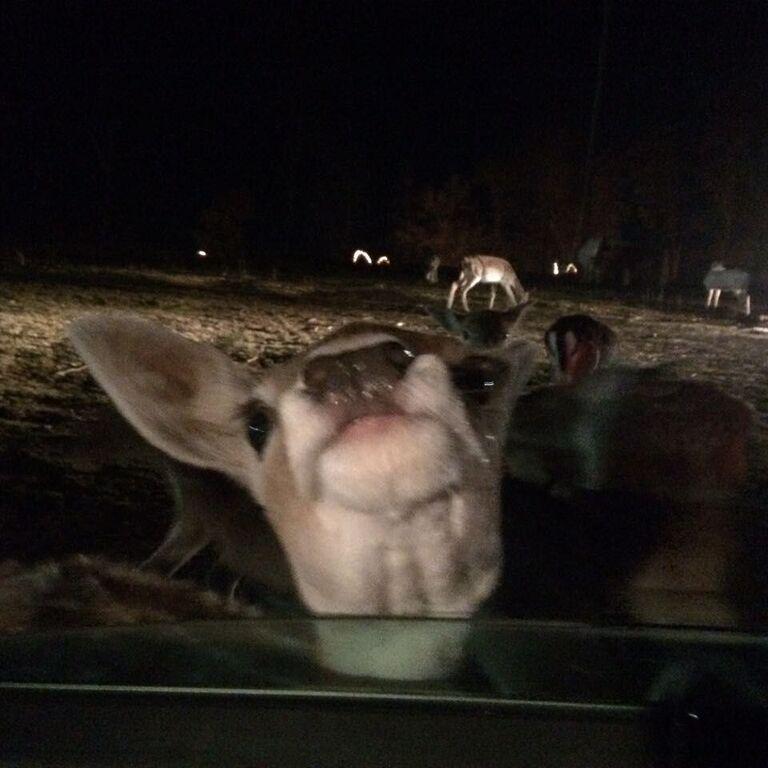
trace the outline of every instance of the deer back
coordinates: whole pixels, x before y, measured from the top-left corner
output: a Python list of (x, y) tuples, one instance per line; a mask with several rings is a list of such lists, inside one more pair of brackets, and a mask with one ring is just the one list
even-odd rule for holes
[(748, 272), (737, 269), (711, 269), (704, 279), (704, 287), (709, 290), (715, 289), (734, 291), (741, 291), (748, 290), (750, 283), (750, 276)]
[(591, 489), (621, 489), (686, 503), (716, 499), (735, 491), (745, 480), (747, 466), (746, 449), (753, 418), (750, 407), (709, 384), (661, 378), (639, 372), (605, 369), (571, 387), (549, 386), (520, 397), (515, 407), (507, 447), (508, 465), (512, 475), (524, 480)]

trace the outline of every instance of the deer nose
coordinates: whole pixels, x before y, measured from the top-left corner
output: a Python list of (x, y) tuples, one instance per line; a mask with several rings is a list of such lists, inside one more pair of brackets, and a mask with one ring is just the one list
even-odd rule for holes
[(353, 396), (360, 394), (375, 394), (391, 388), (400, 381), (415, 358), (415, 354), (398, 342), (393, 341), (334, 355), (323, 355), (310, 359), (305, 366), (303, 373), (304, 385), (312, 394), (319, 397), (331, 394), (342, 394)]

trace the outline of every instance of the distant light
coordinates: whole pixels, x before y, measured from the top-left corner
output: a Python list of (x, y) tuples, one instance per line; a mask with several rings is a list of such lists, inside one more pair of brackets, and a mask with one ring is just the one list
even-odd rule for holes
[(358, 262), (357, 261), (361, 258), (365, 260), (369, 265), (372, 264), (372, 260), (369, 254), (362, 250), (359, 249), (354, 252), (352, 259), (353, 264)]
[(560, 273), (558, 262), (553, 262), (552, 274), (556, 276)]
[(382, 256), (377, 259), (376, 264), (379, 265), (389, 265), (390, 261), (388, 257), (386, 256)]
[(571, 273), (575, 274), (578, 273), (578, 269), (576, 265), (572, 262), (567, 265), (567, 266), (565, 270), (566, 273)]
[(197, 253), (197, 255), (201, 257), (205, 257), (208, 255), (206, 251), (204, 250), (198, 250)]

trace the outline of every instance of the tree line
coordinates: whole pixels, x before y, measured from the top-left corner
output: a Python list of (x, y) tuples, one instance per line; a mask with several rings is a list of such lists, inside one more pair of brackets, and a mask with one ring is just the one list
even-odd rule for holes
[[(667, 284), (696, 285), (711, 262), (717, 260), (755, 272), (763, 270), (768, 246), (768, 114), (725, 100), (711, 105), (709, 118), (685, 124), (641, 126), (624, 137), (604, 136), (598, 143), (589, 178), (585, 178), (585, 132), (563, 127), (540, 133), (442, 178), (416, 179), (406, 164), (394, 167), (389, 156), (380, 161), (359, 147), (323, 141), (294, 154), (289, 143), (274, 158), (270, 175), (212, 195), (173, 246), (151, 249), (132, 239), (129, 227), (117, 232), (113, 223), (119, 219), (120, 201), (105, 196), (91, 218), (93, 226), (73, 236), (47, 239), (45, 246), (54, 256), (74, 252), (73, 260), (184, 262), (201, 249), (215, 268), (257, 271), (292, 265), (323, 271), (346, 262), (356, 248), (389, 254), (395, 266), (419, 271), (433, 254), (456, 264), (464, 254), (487, 252), (508, 257), (523, 274), (548, 274), (553, 261), (572, 262), (585, 240), (601, 242), (595, 273), (603, 282), (624, 287), (640, 286), (662, 291)], [(29, 243), (3, 243), (7, 259), (25, 259), (45, 249), (33, 238)]]

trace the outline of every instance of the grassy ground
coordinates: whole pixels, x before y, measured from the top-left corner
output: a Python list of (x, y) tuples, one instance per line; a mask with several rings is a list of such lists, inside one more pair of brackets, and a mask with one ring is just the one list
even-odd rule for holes
[[(43, 276), (0, 276), (0, 557), (40, 558), (75, 551), (94, 551), (131, 559), (145, 556), (166, 530), (171, 502), (151, 452), (142, 448), (117, 421), (105, 428), (106, 399), (90, 379), (64, 335), (68, 323), (85, 312), (121, 309), (159, 320), (190, 337), (215, 344), (236, 359), (259, 368), (290, 355), (339, 325), (352, 320), (373, 320), (435, 330), (424, 308), (444, 301), (445, 287), (332, 279), (295, 283), (256, 279), (238, 281), (170, 274), (91, 271), (85, 274), (51, 272)], [(707, 316), (700, 306), (667, 311), (610, 300), (585, 299), (576, 293), (539, 291), (520, 335), (539, 342), (547, 325), (563, 313), (589, 312), (609, 323), (619, 334), (622, 359), (639, 363), (673, 362), (679, 375), (713, 382), (752, 405), (758, 414), (751, 471), (752, 483), (764, 486), (768, 472), (768, 333), (738, 324), (725, 313)], [(545, 380), (545, 357), (543, 346), (533, 384)], [(486, 298), (482, 287), (475, 292), (478, 307)]]

